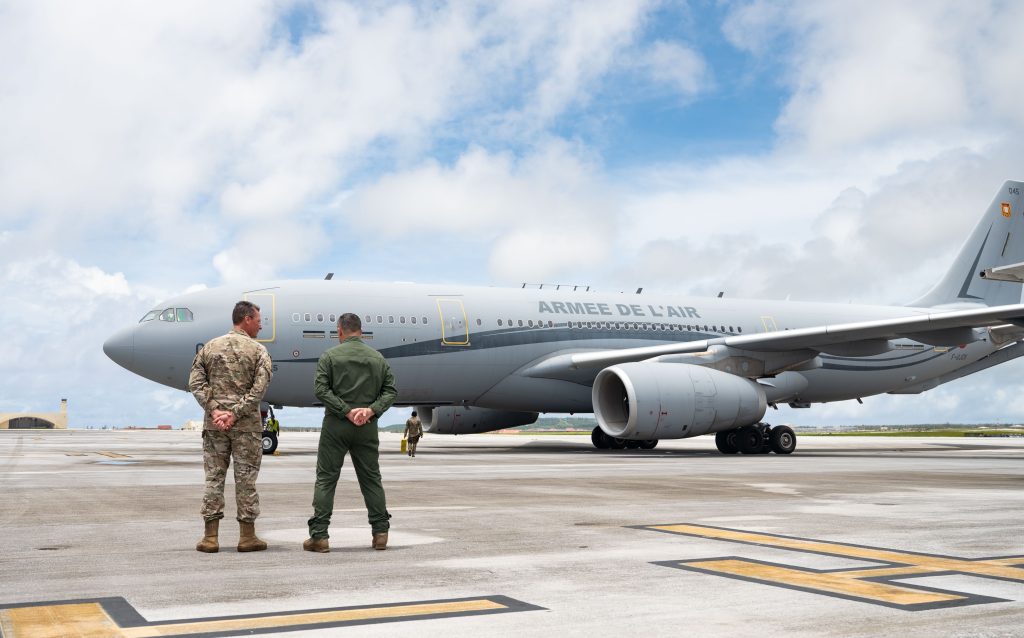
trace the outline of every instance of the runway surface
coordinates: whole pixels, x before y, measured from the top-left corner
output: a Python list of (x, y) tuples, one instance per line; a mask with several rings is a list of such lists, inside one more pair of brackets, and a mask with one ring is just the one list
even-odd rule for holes
[(256, 530), (271, 547), (265, 552), (238, 554), (231, 478), (218, 555), (193, 550), (203, 528), (198, 513), (202, 492), (200, 436), (197, 432), (69, 431), (0, 431), (0, 631), (5, 635), (226, 635), (256, 632), (290, 636), (379, 636), (384, 631), (416, 635), (473, 636), (677, 636), (1024, 636), (1024, 439), (802, 437), (794, 455), (722, 456), (709, 437), (661, 443), (656, 450), (597, 451), (585, 436), (479, 435), (453, 437), (426, 435), (414, 460), (399, 452), (399, 435), (382, 434), (382, 470), (393, 520), (389, 551), (375, 552), (352, 468), (346, 466), (339, 484), (329, 554), (301, 552), (310, 506), (318, 433), (283, 433), (279, 456), (265, 457), (259, 483), (263, 511)]

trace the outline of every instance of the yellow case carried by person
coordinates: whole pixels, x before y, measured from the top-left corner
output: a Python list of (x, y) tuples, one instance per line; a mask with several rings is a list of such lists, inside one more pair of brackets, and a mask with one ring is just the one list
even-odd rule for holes
[(404, 438), (401, 440), (400, 451), (403, 452), (407, 452), (407, 440), (408, 439)]

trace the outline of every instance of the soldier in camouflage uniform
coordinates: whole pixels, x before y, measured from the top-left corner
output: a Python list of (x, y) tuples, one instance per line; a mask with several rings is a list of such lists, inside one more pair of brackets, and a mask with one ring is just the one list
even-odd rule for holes
[(233, 458), (237, 517), (240, 527), (240, 537), (237, 550), (241, 552), (265, 550), (267, 545), (255, 535), (254, 522), (260, 513), (259, 500), (255, 485), (262, 459), (262, 423), (259, 406), (272, 376), (272, 363), (266, 348), (255, 340), (262, 324), (259, 307), (247, 301), (239, 301), (232, 312), (233, 329), (227, 334), (213, 339), (204, 345), (194, 359), (189, 380), (189, 389), (205, 411), (203, 435), (204, 464), (206, 481), (201, 513), (205, 521), (205, 537), (195, 546), (198, 551), (212, 553), (219, 551), (218, 536), (219, 522), (223, 517), (225, 477), (228, 466)]
[(357, 315), (346, 313), (339, 318), (338, 325), (340, 344), (326, 351), (319, 359), (314, 380), (314, 392), (325, 408), (318, 449), (313, 505), (314, 513), (308, 522), (310, 537), (302, 545), (306, 551), (329, 552), (328, 530), (333, 510), (335, 491), (345, 455), (351, 453), (353, 464), (368, 513), (368, 521), (372, 530), (372, 548), (386, 550), (390, 524), (379, 466), (379, 441), (377, 420), (394, 402), (397, 396), (394, 379), (387, 361), (381, 354), (361, 341), (361, 321)]
[(407, 454), (411, 457), (415, 457), (416, 448), (418, 441), (423, 435), (423, 431), (422, 424), (415, 411), (413, 411), (410, 418), (406, 422), (404, 436), (407, 440)]

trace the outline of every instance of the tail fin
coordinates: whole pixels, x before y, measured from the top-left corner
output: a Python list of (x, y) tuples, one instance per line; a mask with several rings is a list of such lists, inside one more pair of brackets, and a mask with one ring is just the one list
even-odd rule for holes
[(1024, 262), (1024, 182), (1007, 181), (1003, 185), (942, 279), (925, 295), (908, 305), (920, 307), (961, 304), (996, 306), (1021, 303), (1021, 284), (982, 278), (979, 274), (985, 269), (1016, 264)]

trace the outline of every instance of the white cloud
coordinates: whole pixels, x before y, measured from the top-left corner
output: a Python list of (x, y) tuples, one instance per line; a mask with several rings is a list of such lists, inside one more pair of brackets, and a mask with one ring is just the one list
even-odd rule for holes
[[(289, 233), (314, 244), (331, 209), (321, 205), (348, 189), (345, 177), (377, 162), (414, 157), (453, 121), (470, 131), (484, 123), (499, 124), (500, 135), (530, 139), (571, 106), (585, 101), (590, 87), (614, 64), (616, 52), (632, 44), (645, 2), (566, 3), (549, 1), (494, 6), (332, 3), (312, 6), (319, 26), (296, 45), (282, 37), (282, 18), (298, 3), (284, 2), (156, 5), (114, 2), (71, 6), (43, 2), (7, 7), (0, 29), (0, 59), (11, 60), (0, 82), (5, 99), (0, 105), (0, 154), (19, 158), (0, 174), (0, 220), (29, 226), (50, 236), (96, 238), (101, 226), (123, 237), (143, 234), (162, 244), (161, 250), (204, 254), (209, 267), (231, 278), (245, 271), (236, 264), (256, 244), (275, 241), (280, 224), (290, 224)], [(307, 249), (302, 260), (270, 260), (258, 273), (310, 260), (316, 253)], [(292, 223), (295, 215), (313, 216), (301, 225)], [(517, 96), (507, 107), (510, 90)]]
[(683, 98), (691, 98), (705, 88), (709, 82), (707, 66), (702, 56), (692, 49), (674, 42), (659, 41), (654, 43), (641, 58), (640, 66), (649, 74), (654, 81), (667, 86)]
[[(465, 242), (493, 243), (488, 261), (491, 274), (501, 282), (547, 279), (599, 267), (611, 249), (613, 223), (616, 210), (615, 194), (600, 183), (600, 170), (566, 144), (554, 141), (538, 148), (535, 154), (517, 159), (508, 154), (491, 154), (479, 148), (470, 149), (449, 168), (432, 161), (406, 172), (386, 175), (357, 192), (343, 205), (352, 223), (366, 231), (373, 229), (391, 238), (412, 238), (434, 233), (457, 236)], [(572, 238), (552, 250), (552, 236)]]
[(0, 290), (4, 290), (4, 302), (0, 307), (0, 325), (5, 326), (6, 336), (0, 348), (0, 375), (4, 380), (0, 405), (17, 409), (47, 409), (61, 398), (68, 398), (72, 408), (72, 422), (78, 424), (104, 424), (105, 416), (131, 405), (133, 410), (146, 410), (149, 406), (136, 404), (131, 398), (148, 383), (125, 374), (102, 353), (102, 344), (115, 327), (132, 324), (140, 318), (142, 308), (149, 308), (156, 300), (170, 296), (171, 290), (132, 289), (122, 272), (109, 273), (48, 251), (33, 256), (14, 259), (0, 267)]
[(818, 152), (855, 148), (859, 143), (884, 144), (895, 140), (934, 139), (952, 141), (972, 130), (984, 130), (1003, 122), (1021, 123), (1019, 109), (1006, 108), (1019, 92), (997, 69), (1018, 68), (1024, 59), (1016, 38), (1024, 24), (1024, 11), (1015, 3), (993, 2), (963, 3), (952, 0), (941, 2), (893, 2), (872, 4), (869, 8), (859, 4), (794, 1), (782, 5), (756, 2), (737, 7), (724, 29), (734, 44), (757, 55), (782, 59), (785, 80), (794, 90), (776, 125), (785, 139)]

